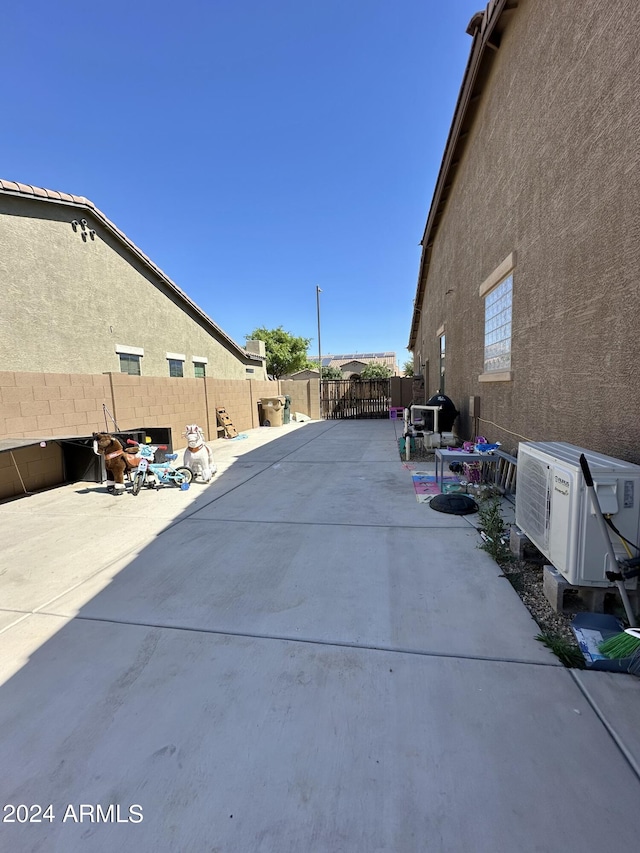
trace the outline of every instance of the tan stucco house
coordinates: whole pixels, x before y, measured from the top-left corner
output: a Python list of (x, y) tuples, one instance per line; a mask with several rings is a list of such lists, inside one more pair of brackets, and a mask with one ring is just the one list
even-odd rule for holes
[(359, 376), (362, 371), (368, 364), (364, 361), (352, 359), (352, 360), (342, 363), (339, 369), (342, 371), (344, 378), (348, 379), (355, 376)]
[(283, 377), (285, 379), (298, 380), (319, 379), (319, 371), (316, 369), (312, 369), (306, 368), (296, 372)]
[(462, 412), (457, 427), (465, 438), (477, 432), (514, 450), (521, 440), (562, 440), (639, 463), (640, 459), (640, 385), (637, 375), (640, 364), (640, 145), (640, 5), (636, 1), (559, 3), (554, 0), (493, 0), (469, 22), (471, 48), (422, 241), (422, 253), (409, 341), (416, 375), (423, 375), (426, 398), (441, 389)]
[(266, 380), (265, 357), (258, 352), (249, 352), (233, 340), (88, 199), (0, 179), (0, 284), (4, 306), (0, 314), (0, 338), (1, 370), (8, 371), (91, 374), (122, 372), (145, 376)]
[[(322, 363), (323, 367), (335, 367), (339, 369), (344, 373), (346, 378), (360, 373), (361, 369), (368, 365), (375, 364), (380, 364), (386, 366), (391, 372), (392, 377), (400, 375), (395, 352), (385, 351), (386, 352), (367, 353), (328, 354), (322, 356)], [(313, 362), (317, 362), (319, 357), (310, 355), (309, 360)]]

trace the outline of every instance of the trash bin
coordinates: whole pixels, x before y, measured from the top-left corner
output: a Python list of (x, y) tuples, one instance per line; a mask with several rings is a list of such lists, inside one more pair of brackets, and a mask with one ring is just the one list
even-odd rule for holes
[(291, 419), (291, 398), (289, 395), (285, 395), (284, 400), (285, 400), (283, 412), (283, 424), (289, 424)]
[(284, 396), (278, 396), (276, 397), (262, 398), (261, 403), (263, 418), (263, 426), (268, 426), (275, 427), (283, 425), (283, 417), (285, 400)]

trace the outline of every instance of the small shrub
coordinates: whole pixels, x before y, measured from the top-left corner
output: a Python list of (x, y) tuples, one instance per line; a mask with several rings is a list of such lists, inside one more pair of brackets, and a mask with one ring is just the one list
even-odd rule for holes
[(509, 548), (505, 523), (501, 513), (500, 499), (494, 495), (479, 500), (478, 508), (481, 535), (483, 542), (479, 547), (486, 551), (498, 564), (503, 565), (512, 561), (513, 557)]
[(558, 635), (545, 632), (536, 635), (535, 639), (539, 641), (553, 652), (566, 667), (582, 669), (585, 668), (585, 661), (583, 656), (579, 649), (566, 639)]

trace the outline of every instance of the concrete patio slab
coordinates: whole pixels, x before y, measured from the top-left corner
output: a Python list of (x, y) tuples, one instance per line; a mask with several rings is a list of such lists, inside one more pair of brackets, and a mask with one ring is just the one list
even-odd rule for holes
[[(9, 516), (4, 516), (2, 565), (0, 577), (0, 606), (7, 609), (28, 610), (34, 609), (81, 582), (108, 563), (130, 553), (137, 547), (142, 548), (150, 539), (148, 531), (138, 525), (122, 537), (114, 536), (113, 526), (98, 523), (95, 518), (85, 518), (84, 524), (72, 516), (49, 516), (42, 514), (35, 525), (31, 517), (29, 524), (6, 525)], [(15, 521), (24, 522), (25, 516), (15, 513)], [(124, 501), (125, 497), (117, 498), (109, 497), (111, 501)]]
[(247, 492), (236, 490), (200, 510), (196, 517), (201, 518), (234, 520), (275, 521), (282, 520), (311, 523), (319, 520), (331, 524), (434, 527), (468, 529), (477, 515), (462, 517), (435, 512), (426, 504), (417, 503), (410, 471), (403, 468), (400, 462), (292, 462), (287, 458), (252, 479), (250, 500)]
[[(330, 463), (337, 463), (347, 462), (351, 463), (360, 461), (369, 463), (382, 462), (389, 462), (396, 463), (401, 459), (396, 445), (386, 440), (382, 441), (373, 439), (355, 439), (346, 441), (335, 442), (330, 449)], [(304, 446), (289, 454), (286, 458), (286, 462), (313, 463), (318, 462), (327, 463), (327, 453), (329, 437), (324, 442), (320, 439)]]
[[(5, 802), (52, 804), (52, 823), (2, 825), (4, 849), (16, 850), (269, 851), (273, 853), (401, 851), (588, 851), (633, 849), (637, 835), (636, 808), (640, 784), (564, 669), (493, 662), (443, 659), (397, 653), (235, 637), (33, 616), (6, 633), (8, 656), (29, 662), (16, 673), (10, 664), (0, 712), (3, 769), (2, 792)], [(71, 805), (118, 803), (122, 820), (142, 814), (142, 822), (120, 825), (62, 820)], [(7, 675), (6, 654), (0, 672)]]
[[(637, 726), (640, 680), (630, 675), (568, 671), (533, 638), (537, 630), (519, 598), (478, 543), (474, 516), (457, 518), (437, 513), (415, 499), (410, 471), (396, 458), (393, 422), (323, 422), (250, 431), (246, 439), (213, 444), (220, 472), (211, 486), (108, 499), (83, 483), (0, 505), (0, 534), (5, 545), (0, 569), (0, 793), (3, 803), (54, 805), (53, 822), (0, 824), (0, 851), (90, 851), (317, 853), (503, 853), (589, 853), (632, 848), (637, 842), (640, 775)], [(132, 805), (140, 805), (144, 819), (137, 823), (94, 822), (97, 804), (127, 821)], [(94, 821), (77, 822), (80, 804), (93, 808)], [(117, 546), (100, 531), (118, 531)]]
[[(63, 516), (69, 516), (90, 521), (94, 528), (104, 527), (113, 531), (115, 525), (126, 536), (137, 527), (152, 531), (159, 530), (182, 512), (205, 505), (217, 494), (224, 493), (252, 478), (255, 474), (268, 468), (272, 463), (238, 459), (222, 462), (213, 480), (208, 484), (195, 480), (186, 492), (171, 485), (163, 485), (156, 490), (145, 487), (135, 498), (131, 493), (131, 483), (126, 483), (125, 494), (115, 497), (107, 492), (105, 483), (79, 483), (69, 484), (37, 495), (39, 515), (53, 519)], [(14, 513), (21, 516), (28, 516), (32, 513), (34, 496), (4, 504), (2, 509), (9, 517)], [(28, 530), (19, 535), (30, 535)]]
[(238, 437), (233, 439), (221, 439), (210, 444), (217, 461), (222, 460), (239, 458), (250, 452), (256, 454), (256, 451), (270, 452), (273, 448), (279, 446), (284, 448), (283, 453), (309, 442), (315, 440), (328, 430), (332, 429), (333, 425), (329, 422), (311, 421), (306, 423), (298, 422), (292, 422), (281, 427), (253, 429), (240, 433)]
[(500, 569), (486, 553), (476, 548), (477, 535), (468, 530), (424, 531), (413, 528), (377, 528), (298, 524), (231, 523), (199, 520), (200, 515), (178, 524), (151, 542), (134, 560), (121, 560), (48, 606), (45, 612), (68, 616), (80, 613), (89, 618), (336, 643), (474, 657), (502, 658), (559, 665), (558, 659), (534, 639), (539, 630), (508, 582), (500, 579)]
[(606, 672), (576, 670), (571, 672), (579, 686), (607, 727), (611, 735), (640, 776), (640, 679)]
[(26, 614), (22, 611), (2, 610), (0, 612), (0, 633), (8, 629), (12, 625), (24, 618)]

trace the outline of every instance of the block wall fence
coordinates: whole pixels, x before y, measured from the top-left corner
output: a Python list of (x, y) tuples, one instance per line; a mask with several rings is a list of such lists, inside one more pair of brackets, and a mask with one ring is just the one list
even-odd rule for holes
[[(17, 372), (0, 372), (0, 439), (47, 439), (90, 435), (95, 431), (114, 430), (113, 417), (120, 430), (161, 427), (171, 428), (174, 450), (186, 446), (182, 434), (187, 424), (198, 423), (203, 429), (208, 442), (219, 438), (215, 408), (224, 406), (238, 432), (259, 427), (258, 401), (263, 397), (288, 394), (291, 398), (291, 411), (305, 414), (314, 419), (319, 418), (318, 380), (293, 381), (220, 380), (214, 379), (139, 377), (117, 373), (95, 374), (72, 374)], [(28, 492), (56, 486), (65, 481), (61, 446), (49, 441), (44, 447), (35, 444), (0, 453), (0, 500), (10, 499)]]
[[(0, 452), (0, 500), (11, 499), (25, 493), (55, 486), (65, 481), (61, 445), (48, 439), (91, 435), (95, 431), (114, 430), (113, 417), (120, 430), (161, 427), (171, 429), (174, 449), (184, 448), (183, 434), (186, 424), (200, 423), (209, 442), (221, 437), (217, 428), (216, 407), (224, 407), (238, 432), (259, 427), (259, 400), (268, 396), (287, 395), (291, 396), (291, 411), (302, 413), (315, 420), (319, 418), (319, 383), (317, 379), (268, 381), (151, 377), (139, 377), (118, 373), (92, 374), (70, 374), (23, 372), (0, 372), (0, 451), (3, 439), (10, 448), (13, 439), (32, 439), (43, 442)], [(395, 378), (391, 380), (391, 405), (396, 406), (411, 405), (411, 380)]]
[[(195, 422), (203, 428), (207, 441), (218, 439), (216, 407), (224, 407), (238, 431), (260, 427), (258, 401), (264, 396), (291, 395), (291, 412), (300, 412), (314, 419), (319, 417), (318, 380), (279, 381), (231, 380), (131, 376), (119, 373), (93, 374), (72, 374), (17, 372), (0, 372), (0, 439), (68, 437), (89, 435), (95, 431), (114, 430), (112, 416), (120, 429), (171, 427), (174, 448), (185, 446), (182, 434), (186, 425)], [(105, 406), (108, 413), (105, 423)]]

